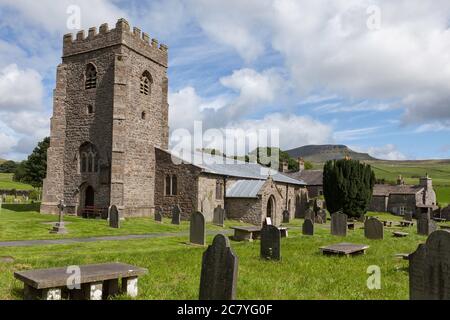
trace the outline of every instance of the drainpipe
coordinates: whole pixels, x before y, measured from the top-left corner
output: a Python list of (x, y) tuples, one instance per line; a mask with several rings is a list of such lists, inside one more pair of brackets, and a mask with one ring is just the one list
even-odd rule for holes
[(285, 206), (285, 210), (288, 210), (288, 197), (289, 185), (290, 184), (286, 183), (286, 195)]

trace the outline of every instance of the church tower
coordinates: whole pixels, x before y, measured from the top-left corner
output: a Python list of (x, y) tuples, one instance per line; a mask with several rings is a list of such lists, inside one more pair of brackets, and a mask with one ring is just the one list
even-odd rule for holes
[(53, 115), (51, 121), (51, 140), (47, 158), (47, 176), (44, 182), (41, 213), (58, 213), (57, 203), (61, 198), (67, 204), (66, 213), (81, 214), (86, 207), (105, 208), (115, 204), (124, 216), (148, 216), (154, 213), (155, 167), (155, 147), (168, 149), (168, 48), (135, 27), (132, 31), (126, 20), (120, 19), (111, 31), (106, 24), (101, 25), (98, 32), (95, 27), (89, 29), (87, 36), (84, 31), (78, 32), (75, 40), (71, 34), (64, 35), (62, 63), (58, 66), (54, 99)]

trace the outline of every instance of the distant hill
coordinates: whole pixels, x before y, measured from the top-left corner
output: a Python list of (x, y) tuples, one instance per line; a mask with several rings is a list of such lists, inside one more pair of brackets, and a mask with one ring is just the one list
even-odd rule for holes
[(352, 159), (365, 161), (372, 160), (378, 160), (365, 153), (359, 153), (350, 149), (344, 145), (309, 145), (285, 151), (293, 158), (303, 157), (307, 161), (318, 163), (323, 163), (329, 160), (340, 159), (344, 158), (346, 156), (350, 156)]
[(7, 160), (0, 158), (0, 164), (6, 162)]

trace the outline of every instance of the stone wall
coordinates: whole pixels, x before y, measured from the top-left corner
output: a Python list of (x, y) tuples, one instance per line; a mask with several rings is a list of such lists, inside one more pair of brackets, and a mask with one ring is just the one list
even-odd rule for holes
[(262, 212), (261, 205), (261, 198), (250, 198), (246, 199), (242, 198), (226, 198), (226, 218), (234, 220), (240, 220), (244, 222), (256, 225), (261, 225), (262, 221), (262, 217), (261, 212)]
[(372, 198), (371, 202), (369, 206), (369, 211), (382, 212), (387, 212), (388, 210), (388, 202), (389, 198), (386, 196), (372, 196)]
[(309, 185), (307, 186), (308, 194), (309, 198), (315, 198), (320, 196), (323, 195), (323, 186), (319, 186)]
[[(198, 207), (200, 211), (204, 214), (206, 222), (212, 222), (213, 218), (214, 209), (219, 205), (223, 208), (225, 207), (224, 194), (224, 190), (225, 180), (223, 176), (220, 176), (208, 174), (201, 174), (198, 179)], [(216, 196), (216, 184), (221, 182), (222, 192), (222, 196), (219, 200)]]
[[(412, 194), (390, 194), (388, 204), (388, 212), (390, 212), (394, 214), (400, 214), (400, 208), (403, 207), (405, 208), (405, 212), (415, 214), (416, 210), (416, 195)], [(419, 192), (417, 197), (420, 197), (421, 192), (420, 194)]]
[[(181, 215), (183, 220), (189, 220), (192, 213), (198, 210), (199, 178), (201, 171), (200, 169), (190, 164), (177, 164), (173, 163), (171, 156), (168, 152), (158, 149), (155, 150), (156, 158), (156, 168), (155, 191), (155, 206), (160, 206), (163, 210), (163, 214), (167, 217), (171, 217), (172, 207), (177, 204), (180, 205), (182, 213)], [(166, 175), (177, 175), (177, 195), (173, 196), (165, 194), (165, 179)]]

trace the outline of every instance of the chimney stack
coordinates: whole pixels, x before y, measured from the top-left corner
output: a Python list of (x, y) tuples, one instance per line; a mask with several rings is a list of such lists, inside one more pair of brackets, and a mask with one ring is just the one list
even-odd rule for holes
[(298, 160), (298, 171), (300, 172), (305, 170), (305, 162), (303, 158), (301, 157), (299, 157)]
[(284, 173), (288, 172), (289, 168), (288, 170), (289, 163), (288, 165), (288, 161), (285, 161), (285, 160), (281, 162), (280, 165), (280, 169), (279, 171), (283, 173)]
[(402, 175), (399, 175), (397, 179), (397, 185), (404, 185), (405, 183), (403, 178)]

